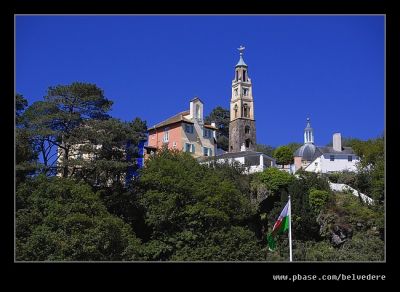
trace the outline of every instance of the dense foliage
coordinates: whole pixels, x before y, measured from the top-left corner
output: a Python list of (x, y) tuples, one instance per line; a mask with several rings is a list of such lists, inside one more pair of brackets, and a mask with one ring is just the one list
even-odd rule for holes
[(130, 226), (108, 212), (99, 197), (91, 190), (90, 186), (69, 179), (53, 178), (48, 178), (43, 175), (20, 185), (17, 191), (16, 198), (16, 260), (32, 260), (36, 261), (55, 260), (140, 260), (140, 242), (132, 232)]
[(151, 240), (145, 244), (150, 259), (159, 260), (256, 260), (262, 259), (261, 248), (254, 235), (246, 226), (246, 222), (256, 211), (249, 199), (240, 192), (229, 176), (225, 176), (223, 171), (198, 164), (196, 160), (186, 153), (165, 150), (149, 160), (141, 175), (141, 182), (143, 189), (147, 190), (141, 198), (141, 202), (146, 210), (145, 221), (152, 229)]
[(273, 153), (275, 149), (275, 148), (269, 145), (259, 144), (256, 145), (256, 150), (257, 152), (261, 152), (271, 157), (273, 157)]
[(217, 143), (218, 147), (225, 151), (228, 151), (229, 143), (229, 132), (230, 114), (229, 110), (219, 106), (215, 108), (214, 108), (209, 115), (205, 117), (205, 122), (208, 124), (212, 124), (210, 123), (215, 122), (217, 129), (218, 127), (217, 136)]
[[(146, 122), (138, 118), (129, 123), (107, 116), (112, 102), (105, 98), (102, 90), (93, 84), (75, 83), (70, 85), (50, 87), (46, 98), (29, 106), (21, 94), (16, 96), (16, 259), (20, 261), (99, 261), (138, 261), (288, 261), (288, 233), (277, 236), (277, 250), (268, 252), (265, 236), (269, 233), (290, 196), (292, 204), (292, 233), (294, 261), (384, 261), (384, 137), (364, 141), (353, 139), (348, 141), (361, 159), (357, 173), (346, 172), (324, 175), (299, 171), (294, 176), (277, 168), (268, 168), (260, 173), (246, 174), (245, 167), (237, 163), (217, 163), (201, 164), (187, 153), (162, 149), (148, 159), (144, 168), (137, 170), (138, 145), (146, 130)], [(330, 190), (329, 181), (347, 184), (372, 197), (376, 202), (369, 206), (351, 193), (335, 193)], [(216, 122), (225, 138), (229, 132), (229, 112), (217, 107), (208, 119)], [(292, 143), (275, 151), (276, 158), (283, 164), (289, 163), (297, 144)], [(261, 144), (258, 151), (271, 153), (272, 147)], [(58, 153), (56, 148), (66, 150), (59, 155), (65, 159), (55, 163)], [(127, 177), (134, 170), (135, 176)]]
[(281, 146), (274, 150), (273, 156), (276, 160), (276, 163), (282, 166), (283, 169), (284, 165), (292, 164), (293, 162), (293, 153), (291, 149), (287, 146)]

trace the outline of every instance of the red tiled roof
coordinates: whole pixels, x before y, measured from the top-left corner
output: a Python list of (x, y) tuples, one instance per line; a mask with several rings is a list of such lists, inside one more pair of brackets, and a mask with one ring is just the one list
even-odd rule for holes
[(151, 130), (156, 129), (162, 127), (175, 123), (180, 122), (185, 122), (193, 124), (193, 122), (183, 117), (191, 112), (188, 110), (179, 113), (157, 124), (150, 128), (148, 129)]

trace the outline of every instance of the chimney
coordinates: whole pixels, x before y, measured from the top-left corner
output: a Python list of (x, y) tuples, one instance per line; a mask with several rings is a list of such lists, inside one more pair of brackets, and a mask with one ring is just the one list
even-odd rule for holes
[[(214, 139), (217, 139), (216, 134), (216, 130), (213, 130), (213, 135)], [(216, 127), (216, 123), (214, 121), (213, 123), (212, 121), (211, 126)]]
[(342, 133), (334, 133), (333, 136), (333, 150), (336, 151), (340, 152), (342, 151), (341, 134)]
[(190, 118), (194, 118), (195, 116), (194, 103), (192, 99), (190, 102), (190, 112), (189, 114)]

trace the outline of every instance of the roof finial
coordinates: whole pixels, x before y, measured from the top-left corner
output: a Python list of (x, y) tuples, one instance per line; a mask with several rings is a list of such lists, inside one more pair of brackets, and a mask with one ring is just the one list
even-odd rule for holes
[(306, 130), (309, 129), (311, 129), (310, 119), (308, 116), (306, 120), (307, 121)]
[(244, 61), (242, 55), (243, 57), (243, 52), (245, 49), (246, 48), (242, 45), (240, 45), (240, 47), (238, 49), (240, 53), (240, 57), (239, 61), (236, 66), (244, 66), (248, 67), (247, 66)]
[(238, 49), (240, 53), (240, 56), (244, 55), (243, 54), (244, 49), (245, 51), (245, 47), (242, 45), (240, 45), (240, 47)]

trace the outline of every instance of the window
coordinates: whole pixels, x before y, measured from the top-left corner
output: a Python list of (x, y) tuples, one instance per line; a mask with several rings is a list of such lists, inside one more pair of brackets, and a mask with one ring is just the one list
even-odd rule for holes
[(250, 132), (250, 127), (249, 126), (245, 126), (245, 134), (249, 134)]
[(330, 161), (334, 161), (335, 160), (335, 156), (334, 155), (330, 155)]
[(243, 73), (243, 81), (246, 81), (246, 70), (244, 70)]
[(212, 156), (212, 149), (207, 147), (203, 147), (203, 155), (206, 156)]
[(203, 137), (208, 138), (212, 138), (212, 131), (210, 129), (206, 129), (206, 127), (203, 132), (204, 132), (203, 135)]
[(193, 153), (195, 152), (195, 148), (194, 144), (186, 143), (185, 144), (185, 152), (189, 152)]
[(248, 95), (248, 89), (247, 88), (243, 88), (243, 95), (246, 96)]
[(236, 97), (238, 95), (238, 91), (237, 87), (234, 91)]
[(235, 114), (235, 118), (237, 118), (237, 111), (238, 107), (237, 104), (235, 104), (234, 109)]
[(168, 142), (169, 140), (169, 128), (165, 128), (164, 131), (163, 142)]
[(194, 129), (193, 125), (187, 124), (185, 124), (185, 132), (188, 133), (193, 133), (193, 127)]
[(243, 117), (248, 117), (248, 109), (247, 104), (244, 104), (243, 109)]
[(191, 148), (191, 144), (187, 143), (185, 143), (185, 152), (190, 152)]
[(250, 146), (250, 139), (246, 139), (245, 142), (246, 149), (247, 148), (251, 147)]
[(351, 162), (352, 160), (352, 156), (350, 154), (348, 157), (348, 161)]
[(238, 71), (236, 71), (236, 81), (238, 81)]

